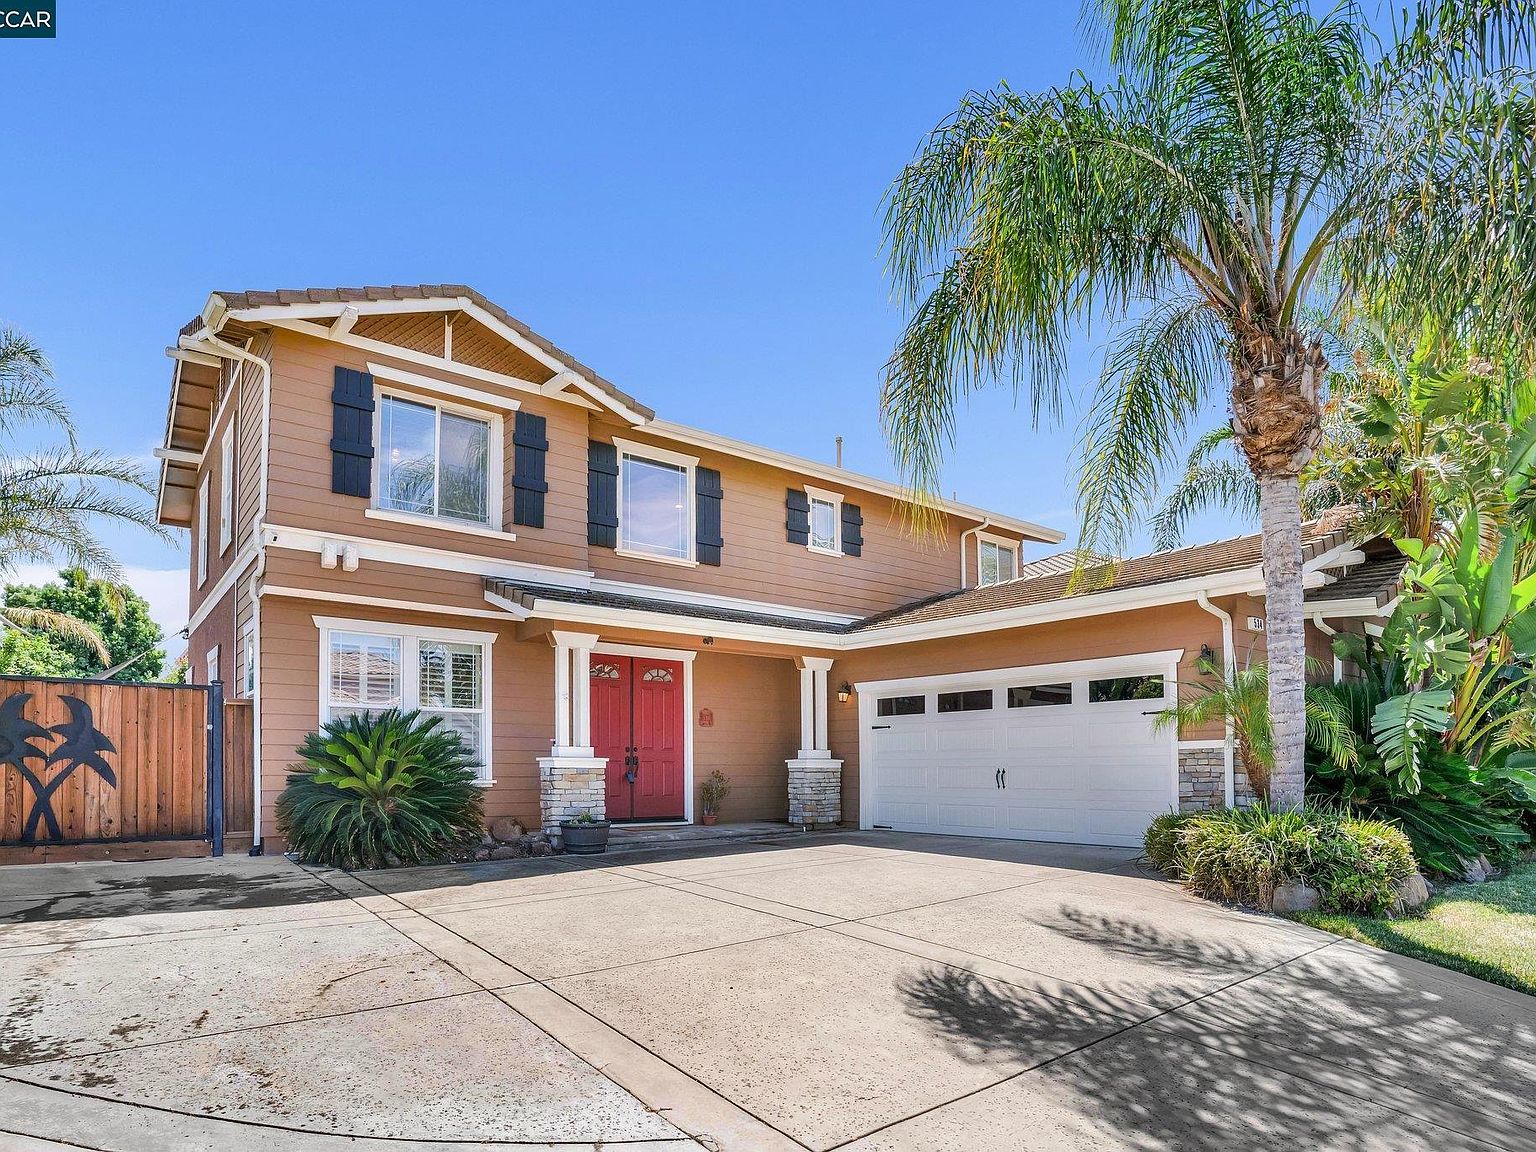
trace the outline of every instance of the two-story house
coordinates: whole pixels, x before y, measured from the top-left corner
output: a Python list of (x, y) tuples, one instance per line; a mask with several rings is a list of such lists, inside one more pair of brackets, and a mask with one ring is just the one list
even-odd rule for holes
[[(1068, 564), (1027, 554), (1062, 534), (1014, 516), (944, 501), (937, 531), (913, 534), (898, 485), (669, 422), (467, 286), (422, 286), (214, 294), (177, 338), (158, 501), (161, 522), (191, 531), (189, 654), (196, 680), (219, 680), (254, 707), (256, 841), (277, 844), (272, 811), (302, 736), (328, 717), (398, 705), (440, 716), (478, 752), (488, 812), (547, 827), (580, 810), (632, 821), (693, 821), (698, 783), (717, 767), (734, 782), (723, 817), (1129, 844), (1155, 812), (1239, 798), (1245, 785), (1227, 733), (1162, 731), (1151, 718), (1208, 659), (1262, 656), (1262, 585), (1256, 536), (1124, 561), (1108, 590), (1067, 595)], [(1326, 633), (1380, 614), (1398, 563), (1339, 534), (1314, 533), (1306, 545), (1318, 654), (1327, 656)]]

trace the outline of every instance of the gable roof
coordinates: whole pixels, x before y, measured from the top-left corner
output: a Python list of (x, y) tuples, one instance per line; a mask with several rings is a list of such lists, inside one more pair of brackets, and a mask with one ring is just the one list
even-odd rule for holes
[[(212, 293), (229, 312), (237, 314), (263, 308), (310, 304), (362, 304), (384, 302), (468, 301), (539, 348), (549, 356), (581, 375), (611, 399), (651, 420), (655, 412), (510, 314), (503, 308), (468, 285), (458, 284), (419, 284), (350, 287), (260, 290)], [(201, 315), (181, 330), (184, 335), (193, 335), (202, 324)]]

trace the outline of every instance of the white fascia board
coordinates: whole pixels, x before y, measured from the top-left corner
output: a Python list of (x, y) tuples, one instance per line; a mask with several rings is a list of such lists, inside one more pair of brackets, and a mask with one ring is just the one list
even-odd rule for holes
[(515, 399), (433, 377), (426, 376), (370, 360), (367, 364), (368, 371), (376, 377), (440, 397), (448, 397), (480, 406), (514, 412), (520, 409), (522, 403)]
[[(225, 311), (225, 318), (253, 324), (271, 323), (279, 319), (300, 320), (326, 319), (333, 320), (350, 308), (360, 315), (376, 315), (427, 312), (457, 311), (464, 305), (463, 299), (458, 297), (404, 300), (342, 300), (285, 304), (270, 304)], [(215, 295), (214, 299), (223, 300)]]
[[(903, 501), (911, 500), (911, 493), (900, 485), (843, 469), (664, 420), (653, 420), (636, 427), (654, 435), (718, 451), (851, 488), (886, 496)], [(1005, 516), (958, 502), (937, 500), (934, 505), (946, 513), (981, 522), (991, 519), (992, 526), (1018, 532), (1032, 541), (1056, 544), (1065, 540), (1065, 533), (1034, 523)]]
[(1400, 598), (1395, 597), (1385, 605), (1379, 605), (1374, 597), (1356, 597), (1329, 601), (1314, 601), (1304, 605), (1306, 614), (1309, 618), (1314, 616), (1335, 617), (1364, 617), (1391, 616)]
[(494, 578), (584, 590), (590, 586), (592, 573), (588, 571), (499, 559), (481, 554), (459, 552), (342, 533), (269, 524), (262, 527), (262, 539), (267, 547), (304, 552), (319, 553), (326, 542), (356, 545), (359, 559), (471, 574)]
[(484, 591), (485, 600), (516, 620), (520, 621), (528, 618), (531, 612), (520, 604), (492, 592)]
[[(1303, 572), (1308, 573), (1360, 562), (1364, 560), (1364, 554), (1360, 549), (1364, 541), (1351, 538), (1304, 562)], [(1350, 553), (1358, 553), (1357, 557), (1351, 558)]]
[(256, 591), (258, 599), (282, 598), (315, 601), (327, 604), (350, 604), (371, 608), (502, 621), (507, 620), (507, 612), (498, 608), (474, 609), (461, 607), (336, 592), (331, 590), (323, 590), (263, 584)]
[(854, 686), (858, 692), (884, 692), (908, 689), (926, 691), (952, 686), (963, 687), (996, 684), (1011, 680), (1054, 678), (1080, 678), (1113, 673), (1165, 673), (1168, 668), (1182, 660), (1185, 649), (1129, 654), (1107, 657), (996, 669), (983, 669), (958, 673), (857, 682)]
[(152, 451), (152, 455), (157, 459), (167, 462), (193, 466), (200, 466), (203, 458), (203, 454), (189, 450), (160, 447), (155, 447)]

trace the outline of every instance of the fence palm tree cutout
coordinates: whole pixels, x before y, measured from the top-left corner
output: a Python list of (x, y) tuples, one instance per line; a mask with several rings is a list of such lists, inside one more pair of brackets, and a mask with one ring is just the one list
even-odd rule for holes
[[(49, 840), (61, 841), (64, 833), (52, 808), (52, 797), (79, 767), (92, 769), (108, 786), (117, 787), (116, 773), (103, 757), (107, 753), (116, 753), (115, 745), (96, 728), (90, 705), (76, 697), (65, 695), (60, 697), (71, 715), (67, 722), (46, 728), (25, 716), (24, 709), (33, 694), (19, 693), (0, 701), (0, 767), (14, 766), (33, 792), (33, 803), (24, 823), (20, 839), (22, 843), (35, 843), (39, 822), (46, 822)], [(30, 759), (41, 760), (44, 770), (60, 763), (65, 767), (45, 783), (25, 762)], [(62, 742), (48, 752), (34, 741), (55, 739)]]

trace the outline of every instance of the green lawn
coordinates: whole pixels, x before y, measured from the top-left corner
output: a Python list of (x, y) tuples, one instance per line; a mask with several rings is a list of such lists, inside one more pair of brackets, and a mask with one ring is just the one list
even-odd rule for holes
[(1519, 865), (1503, 880), (1443, 887), (1420, 917), (1390, 920), (1316, 912), (1298, 914), (1295, 918), (1314, 927), (1536, 995), (1536, 861)]

